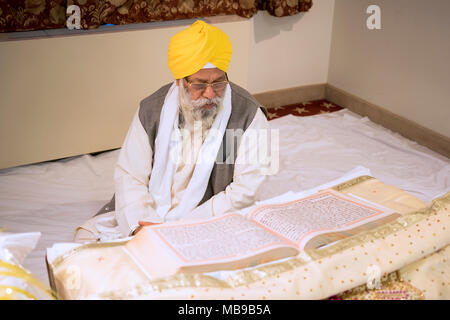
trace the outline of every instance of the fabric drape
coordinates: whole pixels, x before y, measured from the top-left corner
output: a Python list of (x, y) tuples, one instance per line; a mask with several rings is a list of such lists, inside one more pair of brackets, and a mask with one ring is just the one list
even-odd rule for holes
[(41, 0), (0, 0), (0, 32), (40, 30), (59, 28), (65, 28), (66, 19), (71, 15), (66, 14), (66, 9), (71, 5), (78, 5), (81, 11), (81, 29), (94, 29), (104, 24), (112, 24), (116, 25), (174, 20), (227, 15), (236, 15), (246, 18), (250, 18), (259, 10), (265, 10), (270, 14), (277, 17), (289, 16), (307, 11), (312, 7), (312, 0), (220, 0), (92, 0), (55, 0), (51, 1)]

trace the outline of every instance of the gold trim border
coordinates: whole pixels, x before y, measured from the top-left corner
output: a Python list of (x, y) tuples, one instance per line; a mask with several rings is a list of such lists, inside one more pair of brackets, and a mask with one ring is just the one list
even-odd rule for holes
[[(315, 249), (305, 250), (306, 257), (299, 256), (293, 257), (285, 261), (262, 266), (248, 270), (234, 271), (226, 280), (220, 280), (208, 275), (202, 274), (178, 274), (165, 278), (149, 280), (139, 286), (140, 290), (155, 292), (160, 292), (167, 289), (173, 289), (186, 287), (197, 288), (201, 287), (220, 288), (235, 288), (244, 285), (248, 285), (253, 283), (275, 275), (290, 271), (307, 263), (321, 259), (358, 245), (362, 242), (379, 239), (404, 229), (433, 214), (439, 211), (450, 204), (450, 191), (446, 194), (434, 200), (428, 207), (412, 212), (404, 214), (400, 217), (391, 222), (369, 231), (358, 234), (342, 240), (335, 244), (323, 249)], [(73, 249), (53, 261), (50, 265), (53, 270), (57, 268), (67, 259), (83, 250), (88, 250), (92, 248), (123, 246), (127, 241), (122, 242), (104, 243), (90, 243)], [(335, 186), (333, 189), (340, 191), (350, 187), (375, 178), (368, 176), (361, 176)], [(119, 298), (118, 292), (105, 292), (100, 294), (102, 297)], [(128, 291), (137, 288), (128, 288)]]

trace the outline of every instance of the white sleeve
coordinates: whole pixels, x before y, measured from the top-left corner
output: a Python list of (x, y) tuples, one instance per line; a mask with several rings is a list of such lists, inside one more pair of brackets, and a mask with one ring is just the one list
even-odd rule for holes
[(119, 155), (114, 174), (115, 186), (115, 199), (116, 217), (121, 233), (125, 236), (127, 236), (138, 227), (138, 221), (142, 220), (150, 222), (162, 222), (161, 217), (156, 213), (154, 200), (148, 189), (149, 178), (152, 168), (152, 151), (148, 140), (148, 136), (140, 121), (138, 111), (135, 115), (124, 142)]
[[(252, 122), (242, 136), (241, 142), (238, 150), (234, 168), (233, 181), (225, 190), (215, 195), (192, 211), (186, 218), (204, 218), (216, 216), (235, 211), (245, 208), (253, 204), (257, 200), (256, 195), (259, 188), (265, 180), (267, 175), (277, 173), (273, 169), (278, 163), (278, 152), (274, 152), (270, 147), (273, 143), (268, 143), (267, 139), (255, 139), (255, 133), (260, 134), (264, 131), (269, 140), (271, 137), (271, 131), (267, 119), (259, 108)], [(262, 157), (259, 150), (262, 150)], [(253, 159), (256, 154), (257, 159)]]

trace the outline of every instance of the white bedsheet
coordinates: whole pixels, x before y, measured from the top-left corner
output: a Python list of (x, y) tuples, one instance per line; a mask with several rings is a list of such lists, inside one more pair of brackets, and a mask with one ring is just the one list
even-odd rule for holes
[[(297, 192), (313, 188), (338, 178), (359, 165), (369, 169), (373, 176), (385, 183), (399, 187), (428, 203), (433, 199), (450, 190), (450, 163), (449, 159), (385, 129), (347, 110), (332, 113), (307, 117), (287, 116), (270, 121), (270, 127), (280, 129), (280, 170), (278, 174), (270, 177), (265, 185), (260, 189), (258, 200), (264, 200), (291, 191)], [(48, 282), (47, 272), (45, 266), (45, 250), (55, 243), (72, 242), (74, 229), (97, 212), (111, 197), (114, 191), (113, 174), (114, 167), (119, 151), (115, 150), (95, 156), (86, 155), (58, 161), (0, 170), (0, 228), (5, 228), (9, 232), (25, 232), (40, 231), (42, 236), (35, 250), (29, 255), (23, 265), (44, 282)]]

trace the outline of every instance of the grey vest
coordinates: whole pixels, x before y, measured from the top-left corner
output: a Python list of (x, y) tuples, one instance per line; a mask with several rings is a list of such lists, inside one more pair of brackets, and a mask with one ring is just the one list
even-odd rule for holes
[[(232, 110), (225, 134), (210, 176), (209, 183), (202, 199), (199, 205), (211, 198), (214, 195), (222, 191), (233, 181), (234, 165), (240, 140), (239, 131), (241, 128), (241, 132), (245, 131), (253, 120), (257, 110), (260, 106), (254, 97), (244, 89), (233, 83), (230, 83), (232, 91), (231, 100)], [(159, 125), (160, 115), (165, 98), (169, 89), (172, 84), (167, 84), (148, 97), (141, 101), (139, 112), (139, 118), (143, 127), (148, 135), (151, 148), (155, 154), (155, 139), (157, 135)], [(101, 208), (97, 215), (115, 210), (115, 195), (110, 202)], [(262, 111), (266, 114), (265, 109), (261, 107)]]

